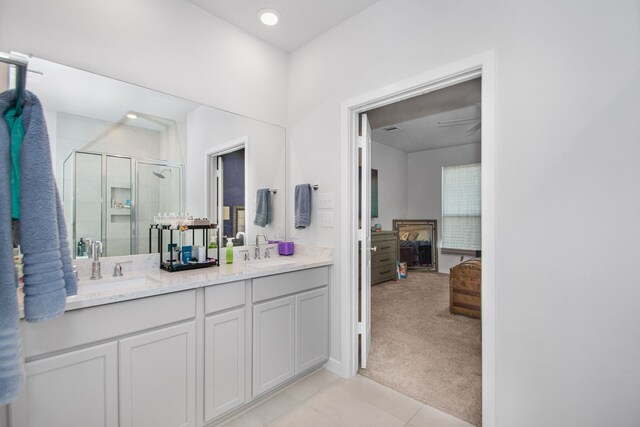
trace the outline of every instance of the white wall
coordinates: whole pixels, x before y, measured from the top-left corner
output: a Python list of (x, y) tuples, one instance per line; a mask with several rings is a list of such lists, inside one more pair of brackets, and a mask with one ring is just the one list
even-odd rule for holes
[(15, 50), (83, 69), (274, 123), (285, 124), (286, 117), (287, 55), (282, 52), (184, 0), (116, 0), (104, 1), (92, 0), (78, 1), (0, 0), (0, 51)]
[(450, 268), (460, 262), (460, 255), (442, 254), (441, 246), (442, 238), (442, 167), (476, 163), (480, 163), (480, 143), (463, 145), (419, 152), (410, 153), (408, 163), (408, 197), (407, 218), (414, 219), (436, 219), (438, 227), (438, 264), (439, 272), (448, 274)]
[(372, 219), (372, 224), (380, 223), (383, 230), (393, 230), (393, 219), (400, 219), (407, 218), (407, 208), (408, 204), (407, 200), (408, 188), (407, 178), (408, 174), (408, 157), (407, 153), (379, 143), (372, 141), (372, 149), (371, 156), (372, 168), (378, 170), (378, 197), (379, 199), (378, 210), (379, 217)]
[[(495, 49), (496, 67), (496, 311), (496, 421), (500, 427), (640, 425), (640, 368), (640, 324), (637, 320), (637, 303), (640, 293), (635, 266), (640, 249), (640, 195), (639, 140), (640, 130), (640, 4), (635, 0), (610, 2), (567, 0), (559, 2), (509, 2), (505, 0), (440, 2), (413, 0), (382, 0), (294, 52), (290, 59), (288, 136), (291, 146), (291, 183), (315, 179), (339, 201), (342, 189), (339, 162), (341, 101), (489, 49)], [(341, 264), (332, 269), (331, 308), (331, 357), (340, 359), (340, 288), (349, 284), (339, 282)], [(341, 205), (337, 202), (335, 229), (322, 229), (316, 221), (301, 236), (301, 241), (334, 246), (339, 258)], [(392, 51), (393, 60), (380, 61)]]

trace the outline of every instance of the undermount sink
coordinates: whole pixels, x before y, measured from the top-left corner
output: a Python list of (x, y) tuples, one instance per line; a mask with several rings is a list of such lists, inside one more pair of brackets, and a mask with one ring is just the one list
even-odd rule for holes
[(125, 276), (117, 278), (114, 278), (110, 276), (97, 280), (91, 280), (87, 279), (81, 280), (78, 286), (78, 294), (105, 293), (117, 293), (129, 289), (133, 290), (153, 286), (159, 284), (159, 281), (149, 276), (145, 275), (139, 276)]
[(246, 264), (256, 268), (270, 268), (284, 266), (294, 264), (295, 262), (291, 260), (285, 259), (264, 259), (262, 260), (257, 260), (247, 261)]

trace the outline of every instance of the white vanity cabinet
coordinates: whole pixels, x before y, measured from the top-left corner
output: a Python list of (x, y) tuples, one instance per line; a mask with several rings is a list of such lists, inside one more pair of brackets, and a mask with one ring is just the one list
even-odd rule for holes
[(328, 359), (328, 351), (329, 347), (328, 340), (328, 327), (329, 323), (328, 314), (328, 288), (324, 287), (319, 289), (296, 295), (296, 341), (295, 364), (295, 373), (298, 374), (314, 366), (324, 362)]
[(295, 375), (294, 366), (294, 339), (295, 327), (294, 323), (295, 297), (291, 296), (255, 305), (253, 309), (254, 324), (253, 345), (253, 395), (256, 396), (282, 383)]
[(31, 362), (26, 364), (26, 383), (21, 396), (11, 407), (11, 425), (17, 427), (61, 427), (72, 426), (95, 427), (118, 427), (118, 346), (116, 342), (87, 348)]
[[(9, 427), (140, 427), (155, 426), (178, 427), (201, 427), (215, 424), (273, 390), (323, 364), (328, 358), (328, 292), (329, 268), (325, 266), (210, 285), (198, 288), (69, 311), (63, 316), (50, 322), (21, 325), (27, 379), (21, 396), (8, 407)], [(3, 413), (0, 407), (0, 427), (5, 427)]]
[(195, 393), (196, 368), (195, 347), (195, 321), (136, 335), (119, 341), (119, 377), (120, 427), (137, 427), (156, 426), (179, 427), (195, 427), (195, 410), (196, 406)]
[(240, 281), (205, 288), (204, 356), (204, 420), (208, 422), (246, 402), (245, 387), (245, 371), (246, 361), (245, 342), (246, 338), (245, 281)]
[[(196, 290), (182, 292), (71, 311), (62, 317), (47, 323), (22, 323), (22, 337), (25, 356), (26, 382), (20, 397), (10, 406), (10, 427), (67, 427), (72, 426), (93, 427), (144, 427), (152, 425), (195, 427), (195, 302)], [(97, 341), (107, 343), (94, 345)]]
[(305, 270), (253, 279), (253, 396), (257, 396), (279, 385), (298, 374), (328, 360), (328, 268), (321, 267), (313, 269)]

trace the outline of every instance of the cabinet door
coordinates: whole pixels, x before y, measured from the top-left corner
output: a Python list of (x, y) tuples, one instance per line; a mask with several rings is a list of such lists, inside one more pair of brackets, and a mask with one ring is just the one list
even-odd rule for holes
[(204, 378), (205, 420), (208, 421), (244, 403), (245, 399), (245, 308), (210, 316), (205, 321), (205, 355)]
[(253, 316), (254, 327), (253, 344), (253, 395), (256, 396), (282, 383), (294, 375), (294, 313), (295, 297), (291, 296), (255, 305)]
[(328, 288), (325, 287), (320, 289), (296, 295), (296, 374), (325, 361), (328, 359)]
[(120, 427), (195, 427), (195, 322), (190, 322), (134, 336), (120, 341)]
[(118, 364), (117, 343), (113, 342), (31, 362), (26, 364), (26, 383), (21, 395), (10, 407), (11, 427), (65, 427), (72, 426), (95, 427), (116, 427), (118, 423)]

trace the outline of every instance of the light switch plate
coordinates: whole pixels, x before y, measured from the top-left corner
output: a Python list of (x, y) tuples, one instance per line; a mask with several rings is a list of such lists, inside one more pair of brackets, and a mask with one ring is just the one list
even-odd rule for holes
[(318, 195), (318, 208), (321, 209), (333, 209), (334, 207), (334, 193), (321, 193), (319, 194)]
[(321, 217), (321, 219), (322, 227), (329, 228), (333, 228), (334, 226), (333, 220), (334, 218), (333, 212), (322, 212)]

